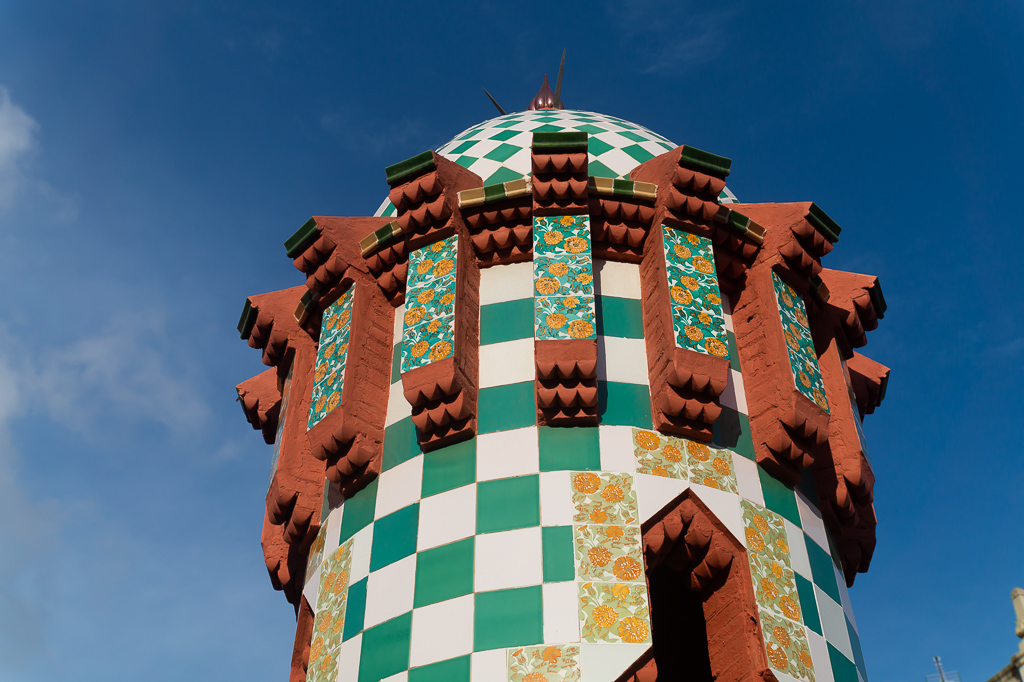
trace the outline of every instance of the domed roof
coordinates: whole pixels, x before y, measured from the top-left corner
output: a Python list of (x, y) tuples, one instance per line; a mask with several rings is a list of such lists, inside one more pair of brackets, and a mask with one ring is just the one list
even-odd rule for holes
[[(469, 128), (435, 151), (441, 155), (476, 173), (486, 185), (518, 179), (530, 174), (532, 132), (580, 131), (589, 133), (589, 175), (600, 177), (624, 178), (637, 165), (678, 146), (667, 139), (639, 125), (608, 115), (576, 110), (538, 110), (513, 113), (494, 118)], [(375, 215), (392, 216), (396, 209), (386, 198)], [(719, 197), (722, 203), (736, 203), (736, 197), (726, 188)]]

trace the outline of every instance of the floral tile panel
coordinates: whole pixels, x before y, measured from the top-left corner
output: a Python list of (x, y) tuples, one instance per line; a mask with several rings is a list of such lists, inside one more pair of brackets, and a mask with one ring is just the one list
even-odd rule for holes
[(772, 272), (773, 280), (777, 303), (787, 344), (787, 348), (793, 377), (797, 390), (809, 399), (815, 402), (825, 411), (829, 410), (816, 353), (811, 335), (804, 301), (794, 289), (784, 282), (776, 273)]
[(351, 567), (351, 551), (352, 539), (343, 544), (327, 559), (322, 568), (317, 603), (317, 612), (314, 620), (307, 675), (307, 682), (332, 682), (336, 678), (339, 654), (342, 640)]
[(596, 318), (594, 297), (566, 296), (551, 296), (535, 298), (535, 339), (596, 339)]
[(792, 567), (787, 536), (782, 517), (775, 513), (746, 500), (741, 500), (744, 530), (748, 548), (748, 557), (756, 599), (763, 609), (802, 624), (802, 616), (794, 573)]
[(728, 344), (721, 295), (716, 274), (712, 244), (709, 239), (668, 227), (662, 226), (667, 276), (671, 299), (671, 311), (677, 346), (683, 348), (718, 357), (728, 357)]
[(589, 216), (553, 216), (534, 218), (534, 263), (535, 339), (596, 339), (596, 324)]
[(451, 356), (454, 351), (454, 315), (456, 287), (457, 235), (446, 238), (410, 253), (402, 350), (401, 371), (405, 372)]
[(582, 640), (591, 643), (648, 643), (652, 640), (647, 590), (645, 583), (601, 582), (578, 583)]
[(552, 257), (591, 255), (591, 244), (590, 219), (588, 215), (578, 215), (576, 216), (559, 216), (535, 217), (533, 222), (534, 234), (534, 251), (535, 257), (547, 256)]
[(637, 460), (637, 472), (652, 475), (685, 480), (736, 494), (738, 490), (733, 462), (733, 453), (726, 449), (710, 446), (700, 442), (663, 434), (650, 430), (633, 428), (634, 454)]
[(774, 669), (798, 679), (814, 682), (815, 678), (813, 664), (804, 626), (774, 615), (762, 609), (760, 616), (766, 651), (770, 666)]
[(345, 371), (350, 333), (354, 292), (351, 287), (324, 311), (315, 369), (310, 411), (307, 428), (312, 428), (340, 403)]
[(639, 526), (633, 525), (628, 526), (587, 524), (573, 526), (575, 566), (577, 580), (588, 580), (632, 582), (645, 580), (643, 555)]
[(573, 519), (574, 523), (584, 523), (626, 525), (638, 523), (638, 509), (633, 477), (628, 473), (587, 472), (572, 472), (572, 503), (575, 510)]
[(577, 682), (581, 680), (580, 663), (580, 646), (576, 644), (554, 644), (539, 646), (523, 647), (508, 650), (507, 666), (508, 670), (507, 682)]
[(310, 577), (323, 560), (323, 554), (326, 542), (327, 528), (327, 523), (323, 523), (312, 546), (310, 547), (306, 570), (306, 581)]

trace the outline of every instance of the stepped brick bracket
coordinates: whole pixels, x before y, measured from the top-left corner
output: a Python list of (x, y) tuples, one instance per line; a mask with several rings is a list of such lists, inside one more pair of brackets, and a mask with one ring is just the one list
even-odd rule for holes
[(277, 429), (278, 417), (281, 405), (281, 394), (278, 388), (277, 369), (268, 369), (260, 374), (237, 385), (236, 391), (247, 420), (252, 425), (253, 429), (261, 431), (265, 442), (270, 445), (274, 443)]
[[(680, 573), (693, 591), (699, 594), (705, 619), (712, 678), (722, 682), (774, 682), (775, 678), (768, 665), (758, 615), (758, 607), (743, 545), (735, 538), (696, 495), (687, 490), (642, 526), (646, 574), (661, 566)], [(654, 680), (659, 678), (650, 675), (652, 666), (656, 672), (660, 644), (667, 650), (678, 645), (678, 639), (667, 632), (654, 639), (653, 661), (634, 666), (635, 670), (619, 680)], [(652, 593), (652, 619), (657, 629), (660, 616), (655, 609), (658, 596)]]
[(859, 411), (862, 417), (873, 412), (881, 403), (885, 396), (890, 372), (889, 368), (869, 358), (854, 351), (851, 358), (846, 362)]
[(479, 365), (479, 268), (467, 241), (454, 234), (445, 239), (417, 249), (409, 258), (410, 270), (401, 354), (401, 373), (404, 395), (412, 407), (412, 419), (419, 431), (421, 447), (428, 451), (475, 436)]
[(644, 241), (653, 221), (656, 210), (657, 186), (651, 183), (598, 177), (590, 177), (589, 182), (589, 208), (592, 224), (593, 250), (594, 256), (610, 260), (638, 263), (642, 260)]
[[(765, 229), (764, 243), (757, 257), (757, 265), (771, 267), (780, 266), (789, 271), (803, 275), (807, 282), (822, 271), (821, 258), (831, 252), (838, 239), (841, 228), (813, 202), (790, 203), (734, 204), (729, 208), (742, 214)], [(800, 294), (807, 294), (807, 286), (794, 283)]]
[(387, 180), (392, 189), (388, 195), (398, 211), (395, 220), (366, 238), (360, 245), (369, 270), (390, 302), (396, 307), (404, 302), (410, 252), (451, 235), (465, 230), (458, 208), (458, 192), (482, 185), (479, 176), (429, 150), (386, 169)]
[(720, 292), (715, 275), (711, 242), (708, 238), (665, 226), (651, 232), (640, 268), (645, 343), (647, 354), (654, 425), (659, 430), (707, 442), (713, 438), (713, 425), (721, 413), (720, 396), (726, 387), (729, 374), (728, 347)]
[(368, 267), (359, 247), (359, 242), (368, 232), (372, 233), (386, 226), (389, 219), (378, 217), (336, 217), (314, 216), (285, 242), (286, 252), (296, 268), (307, 276), (306, 285), (310, 295), (303, 300), (302, 308), (296, 310), (296, 316), (303, 325), (317, 300), (334, 300), (358, 278), (368, 274)]
[(530, 261), (532, 249), (532, 188), (527, 178), (461, 191), (459, 195), (459, 207), (480, 267)]
[(598, 420), (596, 309), (595, 305), (590, 216), (588, 212), (588, 180), (587, 133), (534, 133), (532, 147), (533, 186), (534, 340), (536, 373), (535, 388), (538, 423), (546, 425), (596, 425)]
[(829, 416), (825, 397), (819, 386), (820, 376), (807, 322), (802, 300), (770, 267), (758, 267), (747, 273), (745, 287), (735, 301), (733, 319), (741, 364), (744, 368), (744, 383), (757, 461), (776, 477), (792, 486), (801, 480), (801, 470), (813, 462), (816, 447), (827, 441)]
[(289, 682), (306, 682), (307, 676), (311, 641), (313, 632), (314, 614), (307, 600), (302, 596), (297, 619), (296, 633), (291, 661)]

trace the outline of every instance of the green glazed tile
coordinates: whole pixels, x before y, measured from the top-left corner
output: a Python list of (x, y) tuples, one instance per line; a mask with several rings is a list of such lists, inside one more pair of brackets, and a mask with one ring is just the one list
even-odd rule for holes
[(604, 164), (597, 160), (591, 160), (588, 165), (588, 172), (590, 176), (599, 177), (607, 177), (614, 178), (619, 176)]
[[(611, 145), (595, 137), (590, 137), (588, 143), (588, 150), (591, 155), (598, 156), (614, 148)], [(585, 131), (589, 133), (593, 131)]]
[(507, 167), (502, 166), (484, 180), (484, 184), (491, 185), (518, 179), (523, 177), (522, 173), (518, 173)]
[[(534, 425), (536, 421), (536, 412), (534, 394), (534, 381), (480, 389), (478, 400), (478, 433), (482, 434), (515, 429)], [(532, 317), (532, 299), (530, 303)], [(532, 318), (531, 320), (531, 336), (532, 334)]]
[(798, 527), (802, 527), (794, 490), (776, 479), (759, 465), (758, 471), (766, 507), (784, 517)]
[(573, 547), (572, 526), (550, 526), (542, 528), (543, 568), (543, 582), (554, 582), (569, 581), (574, 579)]
[(413, 668), (409, 671), (408, 682), (470, 682), (471, 660), (469, 655), (446, 660), (424, 666)]
[(543, 604), (542, 589), (540, 585), (529, 587), (478, 593), (475, 596), (474, 650), (481, 651), (498, 648), (537, 644), (543, 642)]
[(480, 339), (480, 345), (486, 345), (519, 339), (532, 338), (534, 333), (533, 310), (534, 303), (532, 298), (526, 298), (481, 306)]
[(842, 603), (834, 568), (831, 558), (813, 539), (807, 538), (806, 545), (814, 583), (838, 604)]
[(804, 623), (810, 629), (819, 635), (823, 635), (820, 619), (818, 612), (812, 583), (801, 576), (795, 573), (796, 582)]
[(386, 677), (408, 669), (411, 633), (412, 611), (366, 630), (362, 636), (358, 682), (378, 682)]
[(400, 342), (393, 347), (391, 376), (390, 381), (392, 385), (400, 381), (401, 377), (401, 355), (402, 345)]
[(352, 497), (344, 502), (344, 508), (339, 542), (344, 542), (368, 525), (373, 522), (376, 503), (376, 495), (378, 483), (378, 479), (374, 479), (364, 488), (358, 492)]
[(519, 151), (520, 147), (506, 143), (502, 143), (496, 148), (484, 155), (484, 158), (496, 161), (503, 162)]
[(862, 649), (859, 636), (849, 619), (845, 618), (853, 652), (856, 666), (866, 681), (867, 678), (866, 668)]
[(638, 144), (636, 145), (632, 145), (625, 147), (621, 150), (637, 161), (638, 164), (647, 161), (655, 156), (649, 152)]
[(398, 421), (385, 429), (385, 439), (383, 447), (382, 464), (382, 472), (387, 471), (413, 458), (421, 453), (415, 426), (410, 417)]
[(730, 363), (730, 368), (735, 371), (741, 372), (741, 369), (735, 335), (732, 331), (727, 330), (726, 332), (729, 351)]
[(415, 503), (383, 517), (375, 522), (370, 562), (370, 571), (375, 571), (381, 568), (413, 554), (416, 550), (419, 504)]
[(596, 301), (597, 323), (597, 333), (601, 335), (620, 338), (644, 339), (641, 301), (637, 300), (606, 296), (597, 296)]
[(447, 446), (424, 455), (424, 464), (421, 496), (425, 498), (475, 482), (476, 476), (476, 438)]
[(474, 583), (474, 556), (475, 538), (471, 537), (460, 541), (423, 551), (417, 554), (414, 606), (420, 607), (472, 593)]
[(343, 636), (343, 641), (347, 641), (362, 631), (364, 623), (367, 583), (367, 577), (351, 585), (348, 590)]
[(859, 682), (855, 664), (848, 659), (837, 649), (831, 643), (827, 643), (828, 651), (833, 674), (834, 682)]
[(491, 136), (490, 139), (494, 140), (503, 141), (507, 140), (520, 134), (520, 131), (510, 130), (504, 130)]
[(642, 428), (652, 428), (652, 419), (650, 409), (650, 397), (649, 388), (643, 385), (612, 382), (598, 381), (599, 412), (601, 424), (608, 425), (621, 425), (634, 426)]
[(531, 475), (490, 481), (483, 481), (477, 484), (477, 525), (476, 530), (477, 534), (540, 526), (539, 476)]
[(540, 471), (574, 470), (593, 470), (600, 469), (600, 449), (598, 429), (593, 427), (559, 427), (539, 426), (538, 431)]
[(714, 424), (713, 443), (718, 446), (727, 448), (751, 460), (756, 460), (751, 434), (749, 420), (747, 416), (731, 408), (723, 406), (721, 414)]

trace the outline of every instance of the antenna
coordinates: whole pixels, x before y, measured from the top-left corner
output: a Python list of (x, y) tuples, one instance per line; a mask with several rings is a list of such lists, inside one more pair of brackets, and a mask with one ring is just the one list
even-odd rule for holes
[(563, 47), (563, 53), (556, 82), (556, 86), (554, 96), (554, 105), (556, 109), (562, 108), (561, 101), (561, 90), (564, 68), (565, 63), (566, 49)]
[(491, 94), (484, 87), (483, 89), (485, 93), (492, 103), (497, 109), (501, 115), (506, 115), (506, 111), (499, 105)]
[(936, 656), (933, 659), (937, 672), (936, 674), (929, 675), (925, 678), (930, 682), (961, 682), (959, 672), (955, 671), (948, 672), (943, 669), (940, 657)]

